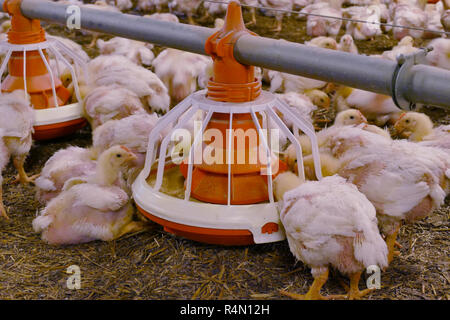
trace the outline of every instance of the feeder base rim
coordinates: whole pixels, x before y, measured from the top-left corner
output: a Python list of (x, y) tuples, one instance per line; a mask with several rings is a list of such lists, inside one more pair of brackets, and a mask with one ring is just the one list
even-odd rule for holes
[[(228, 230), (248, 230), (253, 236), (253, 242), (257, 244), (275, 242), (285, 240), (285, 235), (281, 227), (281, 223), (276, 203), (266, 203), (247, 205), (221, 205), (192, 201), (188, 201), (170, 196), (155, 190), (147, 183), (142, 171), (132, 186), (134, 200), (138, 207), (143, 211), (157, 218), (178, 224), (193, 227), (209, 229)], [(267, 231), (267, 225), (272, 226), (276, 226), (273, 231), (270, 227), (268, 232), (263, 232), (263, 230)]]

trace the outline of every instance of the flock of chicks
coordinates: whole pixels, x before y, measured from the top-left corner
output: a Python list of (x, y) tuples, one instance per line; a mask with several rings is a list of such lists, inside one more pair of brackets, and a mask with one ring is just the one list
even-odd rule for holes
[[(351, 278), (347, 298), (360, 298), (369, 291), (359, 291), (358, 284), (362, 271), (373, 264), (385, 269), (395, 256), (396, 237), (402, 224), (423, 218), (442, 205), (450, 189), (450, 125), (434, 128), (432, 122), (424, 113), (404, 112), (397, 108), (390, 97), (274, 71), (257, 70), (257, 75), (297, 113), (313, 122), (312, 114), (315, 110), (334, 108), (338, 112), (334, 125), (317, 132), (324, 178), (317, 182), (314, 173), (310, 140), (305, 136), (299, 136), (303, 154), (306, 182), (298, 177), (296, 152), (291, 145), (283, 153), (290, 170), (277, 176), (274, 182), (274, 194), (279, 203), (281, 221), (285, 229), (290, 249), (295, 257), (311, 267), (314, 282), (306, 296), (281, 291), (291, 297), (301, 299), (337, 298), (320, 296), (320, 290), (327, 280), (329, 265)], [(131, 185), (144, 165), (149, 134), (159, 120), (161, 114), (199, 88), (204, 88), (212, 73), (212, 61), (208, 57), (166, 48), (155, 58), (151, 44), (116, 37), (105, 41), (92, 34), (101, 55), (91, 60), (80, 45), (70, 40), (56, 37), (80, 56), (86, 62), (86, 68), (77, 70), (85, 114), (93, 130), (93, 144), (91, 148), (70, 147), (56, 152), (46, 163), (38, 177), (28, 177), (23, 168), (25, 159), (31, 147), (34, 115), (23, 91), (1, 94), (0, 99), (2, 114), (0, 121), (0, 170), (4, 169), (12, 157), (20, 183), (36, 183), (36, 196), (44, 207), (33, 221), (34, 231), (42, 233), (42, 239), (51, 244), (74, 244), (97, 240), (111, 241), (125, 234), (150, 228), (148, 223), (136, 213), (131, 196)], [(337, 44), (336, 39), (310, 30), (316, 37), (304, 44), (357, 54), (358, 50), (352, 39), (359, 33), (372, 37), (362, 26), (347, 27), (348, 31)], [(450, 39), (438, 38), (428, 59), (428, 64), (450, 69)], [(341, 1), (275, 1), (260, 1), (263, 5), (280, 8), (303, 5), (305, 10), (333, 5)], [(384, 52), (379, 58), (394, 59), (400, 53), (414, 53), (413, 34), (402, 34), (401, 41), (392, 50)], [(98, 2), (90, 7), (114, 11), (129, 9), (129, 0)], [(75, 90), (69, 70), (50, 57), (50, 63), (67, 87)], [(191, 20), (198, 1), (176, 1), (173, 9), (183, 11)], [(165, 1), (138, 0), (138, 8), (142, 10), (158, 9)], [(176, 15), (168, 13), (155, 13), (147, 17), (179, 23)], [(204, 3), (210, 15), (222, 14), (226, 7)], [(421, 1), (401, 0), (392, 3), (398, 6), (413, 6), (420, 9)], [(0, 174), (0, 207), (2, 217), (8, 218), (2, 199)], [(350, 6), (345, 12), (361, 12), (368, 6)], [(382, 7), (378, 0), (351, 1)], [(393, 139), (384, 125), (392, 125), (397, 139)], [(217, 28), (224, 22), (217, 19)], [(292, 128), (289, 119), (282, 119)]]

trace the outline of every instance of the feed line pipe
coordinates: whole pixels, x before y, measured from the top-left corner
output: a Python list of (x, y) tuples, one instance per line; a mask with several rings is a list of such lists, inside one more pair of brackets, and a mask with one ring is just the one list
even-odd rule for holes
[[(405, 110), (413, 109), (416, 104), (438, 106), (450, 109), (450, 71), (443, 69), (420, 64), (428, 50), (424, 49), (410, 56), (401, 56), (395, 61), (308, 46), (283, 40), (276, 40), (264, 37), (245, 35), (237, 40), (234, 49), (234, 56), (238, 62), (324, 81), (337, 83), (351, 87), (391, 96), (399, 107)], [(205, 48), (206, 39), (217, 30), (204, 27), (156, 20), (133, 15), (81, 7), (79, 11), (80, 28), (151, 43), (158, 45), (206, 55)], [(22, 0), (21, 5), (22, 14), (27, 17), (65, 25), (74, 13), (68, 9), (71, 5), (41, 0)], [(0, 0), (1, 8), (5, 0)]]

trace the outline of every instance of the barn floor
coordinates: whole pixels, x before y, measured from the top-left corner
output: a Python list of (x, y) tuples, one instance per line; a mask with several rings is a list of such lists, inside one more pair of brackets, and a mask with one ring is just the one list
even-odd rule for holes
[[(34, 196), (34, 187), (12, 184), (15, 172), (11, 164), (4, 173), (4, 202), (9, 211), (10, 220), (0, 219), (0, 299), (287, 299), (279, 294), (280, 289), (301, 293), (306, 292), (313, 279), (308, 268), (300, 263), (296, 263), (285, 241), (277, 243), (240, 247), (224, 247), (202, 244), (175, 237), (155, 225), (153, 230), (131, 236), (109, 243), (99, 241), (86, 244), (63, 247), (53, 247), (42, 242), (38, 234), (33, 233), (31, 223), (40, 207)], [(399, 240), (402, 245), (401, 253), (381, 276), (382, 288), (369, 295), (366, 299), (450, 299), (449, 251), (450, 240), (450, 197), (448, 197), (445, 206), (426, 219), (414, 225), (404, 226), (401, 230)], [(27, 173), (37, 174), (51, 155), (56, 151), (71, 145), (85, 147), (91, 144), (91, 133), (89, 129), (85, 129), (73, 136), (49, 142), (35, 142), (26, 164)], [(257, 27), (249, 28), (263, 36), (281, 38), (301, 42), (309, 39), (305, 34), (305, 23), (286, 17), (283, 31), (275, 36), (269, 29), (273, 23), (273, 19), (258, 15)], [(391, 48), (395, 42), (386, 36), (381, 36), (372, 41), (356, 42), (362, 53), (380, 53)], [(81, 270), (81, 290), (69, 290), (65, 284), (69, 276), (66, 271), (70, 265), (78, 265)], [(333, 272), (323, 290), (323, 294), (337, 294), (344, 293), (339, 281), (341, 276)], [(441, 109), (425, 108), (425, 112), (431, 116), (436, 123), (450, 124), (450, 114)], [(61, 27), (47, 26), (48, 31), (67, 36), (84, 44), (90, 43), (90, 36), (82, 36), (78, 33), (65, 33)], [(212, 26), (211, 19), (202, 25)], [(360, 287), (364, 287), (365, 281), (361, 280)]]

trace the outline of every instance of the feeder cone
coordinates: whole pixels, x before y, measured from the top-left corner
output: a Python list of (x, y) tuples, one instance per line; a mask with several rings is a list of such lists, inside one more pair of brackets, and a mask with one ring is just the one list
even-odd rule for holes
[[(191, 194), (194, 198), (206, 202), (220, 204), (227, 204), (230, 196), (230, 204), (254, 204), (269, 200), (267, 179), (271, 177), (263, 173), (268, 171), (268, 165), (272, 166), (274, 176), (286, 169), (286, 165), (280, 161), (273, 154), (271, 164), (267, 163), (267, 159), (262, 159), (261, 153), (264, 157), (262, 142), (252, 117), (249, 113), (233, 114), (230, 133), (230, 114), (224, 113), (214, 113), (204, 131), (220, 133), (212, 142), (203, 144), (202, 161), (194, 163), (192, 177)], [(207, 97), (211, 100), (230, 103), (236, 103), (236, 108), (239, 108), (239, 104), (253, 101), (260, 96), (262, 86), (260, 81), (255, 78), (254, 67), (241, 64), (234, 58), (233, 51), (235, 42), (243, 35), (256, 35), (245, 28), (240, 4), (236, 1), (231, 1), (228, 6), (224, 27), (207, 40), (205, 47), (206, 52), (212, 57), (214, 74), (208, 83)], [(187, 159), (180, 166), (181, 171), (186, 178), (189, 173)], [(205, 161), (204, 157), (206, 153), (215, 155), (216, 162)], [(230, 167), (231, 191), (228, 195), (228, 175)], [(227, 149), (232, 138), (232, 150)], [(258, 118), (260, 126), (262, 128), (262, 119)], [(229, 167), (229, 159), (232, 159)]]
[[(8, 67), (9, 73), (2, 84), (1, 90), (5, 92), (11, 92), (18, 89), (25, 89), (24, 82), (24, 77), (26, 78), (26, 88), (31, 100), (31, 103), (35, 109), (43, 109), (55, 107), (55, 101), (53, 93), (51, 77), (41, 56), (38, 50), (31, 50), (25, 52), (26, 65), (24, 74), (24, 55), (22, 51), (13, 52), (8, 63)], [(20, 8), (21, 0), (5, 0), (3, 4), (3, 10), (11, 15), (11, 28), (8, 34), (8, 43), (16, 45), (24, 45), (41, 43), (46, 41), (45, 33), (38, 19), (29, 19), (23, 16)], [(58, 105), (65, 105), (71, 95), (68, 89), (63, 86), (61, 81), (55, 75), (53, 78)], [(44, 58), (48, 61), (48, 57), (45, 49), (42, 49)]]

